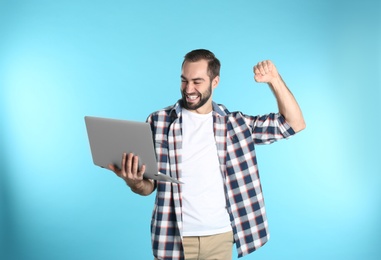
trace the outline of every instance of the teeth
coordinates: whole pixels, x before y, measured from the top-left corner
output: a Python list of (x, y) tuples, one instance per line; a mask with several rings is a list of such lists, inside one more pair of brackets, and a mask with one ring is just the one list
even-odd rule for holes
[(198, 96), (197, 95), (191, 96), (188, 95), (187, 97), (192, 100), (198, 99), (197, 98)]

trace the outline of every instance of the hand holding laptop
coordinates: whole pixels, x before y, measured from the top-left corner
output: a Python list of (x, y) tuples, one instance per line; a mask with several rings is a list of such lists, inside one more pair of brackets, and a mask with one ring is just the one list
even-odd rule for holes
[(151, 194), (154, 188), (154, 185), (152, 180), (142, 178), (145, 171), (145, 165), (143, 164), (139, 170), (139, 157), (131, 153), (127, 154), (123, 152), (121, 167), (123, 169), (119, 169), (114, 165), (110, 164), (108, 165), (109, 169), (113, 171), (116, 175), (124, 180), (133, 192), (143, 195), (147, 195)]
[[(170, 176), (159, 172), (152, 137), (151, 126), (147, 123), (132, 121), (85, 116), (85, 121), (92, 155), (94, 164), (103, 168), (107, 168), (113, 171), (118, 175), (126, 177), (132, 182), (138, 175), (141, 180), (141, 174), (144, 174), (144, 179), (150, 179), (146, 186), (153, 187), (153, 180), (170, 182), (180, 184), (181, 182)], [(144, 171), (142, 167), (138, 173), (139, 165), (144, 165)], [(135, 185), (131, 185), (135, 188), (143, 188)], [(123, 154), (127, 155), (125, 159)], [(130, 158), (127, 154), (131, 154)], [(123, 155), (122, 160), (119, 159)], [(135, 174), (134, 178), (131, 174)], [(135, 158), (132, 153), (137, 157)]]

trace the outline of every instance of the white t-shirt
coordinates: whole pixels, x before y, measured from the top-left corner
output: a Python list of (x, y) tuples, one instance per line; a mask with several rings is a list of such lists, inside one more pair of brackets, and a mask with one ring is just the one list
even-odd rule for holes
[(182, 109), (183, 119), (182, 123), (183, 137), (183, 143), (182, 168), (181, 181), (185, 183), (181, 185), (183, 220), (183, 236), (201, 236), (212, 235), (227, 232), (231, 230), (230, 218), (227, 212), (223, 180), (220, 168), (216, 145), (214, 137), (212, 112), (208, 114), (199, 114)]

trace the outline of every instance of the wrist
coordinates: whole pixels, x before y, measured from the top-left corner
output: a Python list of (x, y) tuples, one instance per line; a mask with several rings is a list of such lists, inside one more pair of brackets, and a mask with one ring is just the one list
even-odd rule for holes
[(132, 192), (133, 192), (140, 195), (149, 195), (152, 191), (154, 189), (150, 189), (151, 181), (146, 179), (144, 179), (136, 183), (135, 183), (132, 185), (127, 184), (130, 188)]
[(279, 89), (283, 86), (284, 86), (283, 80), (279, 74), (278, 76), (273, 78), (269, 83), (269, 85), (272, 89), (273, 91), (277, 91)]
[(135, 180), (131, 181), (131, 180), (129, 181), (125, 180), (125, 181), (127, 185), (128, 186), (129, 186), (132, 191), (136, 193), (143, 189), (143, 180), (137, 181)]

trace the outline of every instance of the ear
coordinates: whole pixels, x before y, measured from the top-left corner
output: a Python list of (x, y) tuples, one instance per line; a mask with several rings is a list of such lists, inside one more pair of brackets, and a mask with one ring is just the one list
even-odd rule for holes
[(219, 83), (220, 78), (221, 77), (217, 76), (212, 80), (212, 87), (213, 89), (217, 87)]

